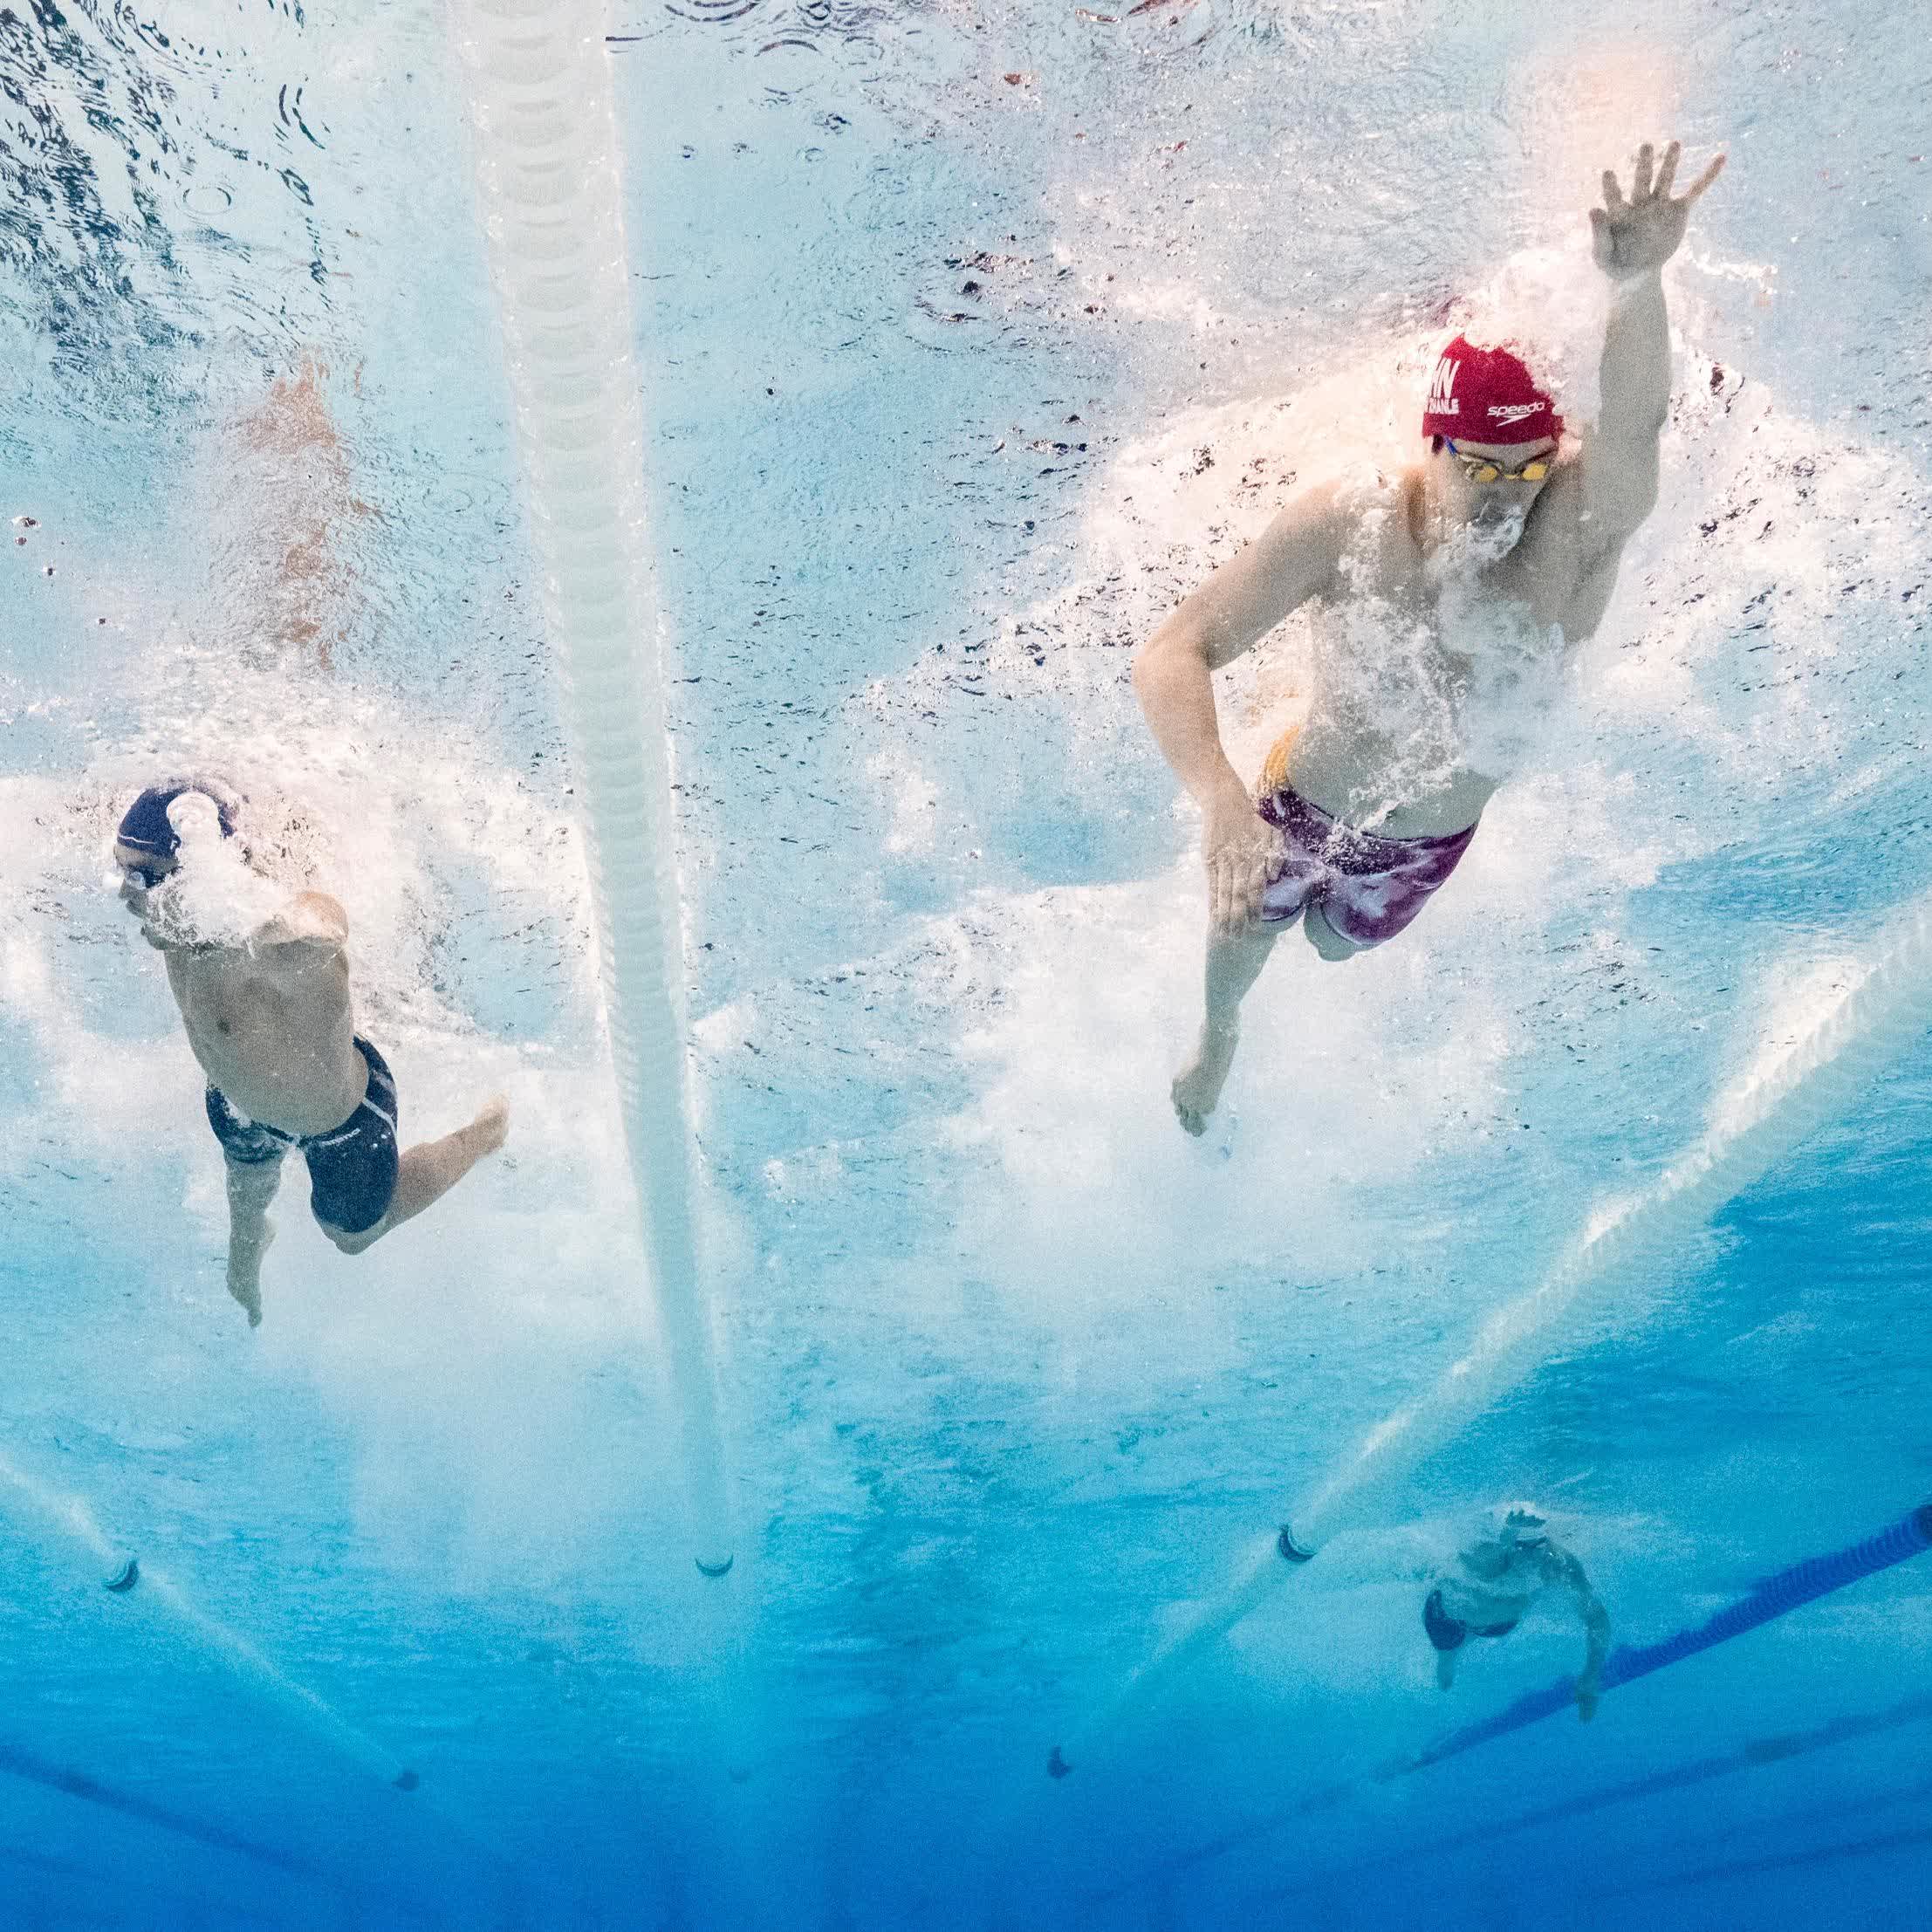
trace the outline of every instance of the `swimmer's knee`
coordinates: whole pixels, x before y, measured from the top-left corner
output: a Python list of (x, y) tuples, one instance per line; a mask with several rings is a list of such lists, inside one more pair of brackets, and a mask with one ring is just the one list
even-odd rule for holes
[(380, 1221), (370, 1228), (356, 1232), (351, 1232), (319, 1221), (318, 1224), (325, 1236), (339, 1252), (348, 1256), (360, 1255), (376, 1241), (383, 1230), (383, 1223)]

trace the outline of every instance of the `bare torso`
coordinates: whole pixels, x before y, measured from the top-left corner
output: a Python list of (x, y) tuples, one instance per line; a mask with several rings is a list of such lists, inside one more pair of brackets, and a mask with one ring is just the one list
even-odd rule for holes
[(243, 1114), (292, 1134), (321, 1134), (340, 1125), (359, 1106), (367, 1086), (368, 1065), (354, 1047), (347, 958), (344, 949), (277, 946), (258, 957), (244, 949), (224, 947), (163, 949), (168, 974), (192, 1051), (209, 1079)]
[(1545, 1550), (1511, 1549), (1492, 1541), (1460, 1553), (1456, 1564), (1436, 1584), (1443, 1607), (1450, 1616), (1480, 1628), (1518, 1621), (1552, 1579), (1554, 1566)]
[(1572, 510), (1562, 467), (1530, 511), (1518, 543), (1497, 560), (1445, 575), (1423, 539), (1424, 491), (1419, 469), (1378, 478), (1348, 505), (1357, 525), (1336, 591), (1312, 607), (1315, 686), (1307, 721), (1295, 742), (1288, 770), (1297, 791), (1332, 816), (1391, 838), (1455, 832), (1474, 823), (1510, 770), (1509, 736), (1521, 734), (1550, 694), (1566, 647), (1588, 635), (1600, 617), (1611, 580), (1578, 582), (1572, 543), (1551, 544), (1548, 534)]

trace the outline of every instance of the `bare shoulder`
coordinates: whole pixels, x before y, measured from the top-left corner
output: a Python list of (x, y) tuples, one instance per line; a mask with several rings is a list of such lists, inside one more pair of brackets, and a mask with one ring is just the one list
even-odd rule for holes
[(1331, 539), (1339, 550), (1348, 548), (1365, 528), (1392, 519), (1406, 524), (1421, 481), (1421, 471), (1412, 464), (1368, 467), (1311, 482), (1301, 489), (1278, 515), (1275, 524)]
[(318, 958), (333, 956), (343, 949), (349, 933), (346, 910), (333, 896), (319, 891), (305, 891), (296, 894), (285, 909), (263, 925), (255, 934), (250, 949), (257, 960), (277, 961), (291, 967), (312, 964)]
[(349, 928), (346, 909), (338, 899), (326, 893), (309, 889), (296, 894), (294, 909), (298, 918), (317, 937), (332, 937), (339, 942), (346, 938)]
[(1333, 510), (1343, 554), (1368, 563), (1395, 556), (1412, 558), (1419, 552), (1418, 526), (1423, 492), (1423, 474), (1420, 465), (1407, 463), (1366, 470), (1335, 485)]
[(1350, 489), (1343, 480), (1331, 478), (1302, 485), (1280, 508), (1244, 555), (1275, 565), (1301, 552), (1318, 552), (1331, 546), (1349, 522)]

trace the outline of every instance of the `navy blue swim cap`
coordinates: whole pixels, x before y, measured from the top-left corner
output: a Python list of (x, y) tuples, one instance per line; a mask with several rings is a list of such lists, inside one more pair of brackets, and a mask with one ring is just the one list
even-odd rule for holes
[(168, 818), (168, 807), (186, 792), (199, 792), (215, 801), (222, 834), (225, 838), (235, 836), (240, 798), (220, 782), (204, 778), (188, 778), (148, 787), (141, 792), (125, 814), (116, 832), (116, 842), (132, 849), (163, 857), (173, 857), (178, 850), (181, 838)]

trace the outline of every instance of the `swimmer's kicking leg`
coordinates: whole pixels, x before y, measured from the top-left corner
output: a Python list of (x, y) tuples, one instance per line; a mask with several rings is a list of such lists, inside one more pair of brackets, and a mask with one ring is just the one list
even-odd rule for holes
[(392, 1229), (423, 1212), (456, 1185), (478, 1161), (501, 1148), (507, 1137), (509, 1110), (507, 1100), (499, 1095), (487, 1103), (469, 1124), (435, 1141), (411, 1147), (401, 1155), (394, 1192), (384, 1215), (372, 1227), (352, 1233), (323, 1223), (324, 1232), (342, 1253), (359, 1255)]
[(282, 1161), (281, 1155), (243, 1162), (229, 1158), (224, 1162), (230, 1224), (226, 1281), (230, 1293), (245, 1311), (251, 1328), (261, 1323), (260, 1274), (263, 1257), (276, 1232), (267, 1213), (280, 1183)]
[[(1265, 924), (1250, 921), (1230, 931), (1211, 927), (1208, 945), (1205, 977), (1205, 1014), (1196, 1058), (1172, 1083), (1171, 1096), (1177, 1120), (1188, 1134), (1201, 1136), (1217, 1104), (1238, 1044), (1240, 1004), (1264, 967), (1276, 940), (1291, 921)], [(1333, 930), (1318, 904), (1310, 904), (1302, 916), (1303, 935), (1323, 959), (1339, 962), (1363, 949)]]

